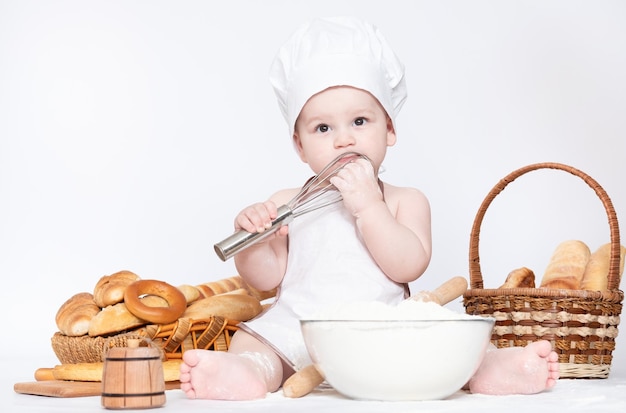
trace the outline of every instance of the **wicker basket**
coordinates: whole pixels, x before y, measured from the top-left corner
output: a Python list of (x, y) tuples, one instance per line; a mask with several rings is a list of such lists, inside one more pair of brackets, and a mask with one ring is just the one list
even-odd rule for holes
[(88, 336), (72, 337), (56, 332), (51, 339), (54, 352), (61, 363), (66, 364), (102, 362), (108, 349), (115, 347), (126, 347), (128, 339), (137, 338), (147, 338), (152, 344), (161, 349), (165, 360), (181, 358), (183, 352), (189, 349), (203, 349), (219, 351), (227, 351), (232, 335), (238, 328), (238, 321), (232, 321), (216, 315), (208, 319), (198, 320), (182, 318), (173, 323), (165, 325), (149, 325), (135, 330), (106, 337), (101, 336), (93, 337)]
[[(573, 167), (556, 163), (540, 163), (524, 167), (511, 173), (500, 181), (489, 193), (479, 208), (471, 230), (469, 256), (470, 288), (463, 295), (466, 313), (492, 317), (496, 319), (491, 342), (498, 347), (524, 346), (537, 340), (549, 340), (558, 354), (562, 378), (608, 378), (617, 335), (624, 294), (619, 288), (620, 242), (618, 221), (611, 200), (601, 186), (589, 176)], [(568, 172), (584, 180), (595, 192), (602, 202), (608, 217), (611, 248), (607, 291), (570, 290), (537, 288), (484, 289), (478, 250), (480, 228), (485, 212), (495, 197), (510, 183), (520, 176), (537, 169), (554, 169)]]

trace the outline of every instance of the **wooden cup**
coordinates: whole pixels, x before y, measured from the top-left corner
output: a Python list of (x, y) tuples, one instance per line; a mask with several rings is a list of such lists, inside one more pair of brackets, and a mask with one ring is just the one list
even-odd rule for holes
[(163, 406), (166, 400), (165, 391), (165, 385), (161, 355), (158, 349), (150, 347), (139, 347), (141, 340), (128, 340), (128, 347), (113, 347), (107, 352), (103, 369), (101, 402), (103, 407), (110, 409), (134, 409), (153, 408)]

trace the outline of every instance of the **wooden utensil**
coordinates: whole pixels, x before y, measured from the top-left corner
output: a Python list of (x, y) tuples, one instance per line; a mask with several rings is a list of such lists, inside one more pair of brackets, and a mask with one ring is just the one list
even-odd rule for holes
[[(45, 381), (23, 382), (14, 384), (14, 391), (20, 394), (51, 397), (66, 398), (96, 396), (101, 396), (102, 390), (102, 382), (53, 380), (47, 380)], [(165, 382), (165, 390), (180, 389), (180, 382), (176, 381), (174, 382)]]
[[(314, 365), (309, 365), (298, 371), (288, 378), (283, 385), (283, 393), (286, 397), (293, 398), (299, 398), (309, 393), (323, 382), (324, 378)], [(409, 299), (414, 300), (428, 302), (434, 302), (440, 305), (444, 305), (463, 294), (467, 288), (468, 284), (465, 278), (458, 276), (450, 279), (431, 292), (427, 291), (421, 291), (411, 296)]]

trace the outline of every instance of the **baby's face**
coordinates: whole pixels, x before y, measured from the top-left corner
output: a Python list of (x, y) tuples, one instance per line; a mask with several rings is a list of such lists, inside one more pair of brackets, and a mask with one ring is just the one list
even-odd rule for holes
[(308, 164), (316, 174), (326, 165), (340, 154), (352, 151), (368, 156), (377, 172), (385, 156), (387, 147), (395, 144), (396, 137), (392, 122), (376, 98), (366, 91), (351, 87), (341, 86), (327, 89), (311, 97), (304, 106), (297, 120), (294, 135), (295, 144), (301, 159)]

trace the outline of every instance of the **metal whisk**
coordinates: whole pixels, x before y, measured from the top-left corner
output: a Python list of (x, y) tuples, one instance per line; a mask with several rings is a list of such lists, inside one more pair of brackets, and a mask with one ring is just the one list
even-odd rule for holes
[(273, 220), (270, 228), (260, 233), (252, 233), (242, 230), (236, 232), (222, 241), (214, 245), (215, 253), (224, 261), (230, 258), (246, 248), (274, 233), (282, 226), (290, 223), (293, 219), (306, 213), (326, 207), (342, 200), (341, 194), (330, 182), (330, 178), (334, 176), (347, 164), (358, 158), (369, 159), (364, 155), (354, 152), (348, 152), (339, 156), (332, 161), (318, 174), (309, 180), (293, 198), (286, 204), (279, 207), (277, 211), (277, 217)]

